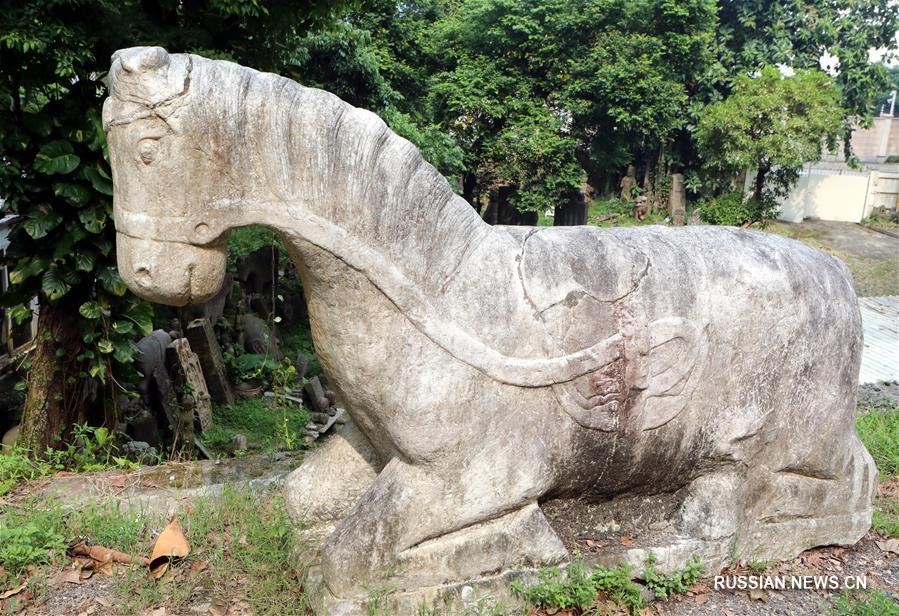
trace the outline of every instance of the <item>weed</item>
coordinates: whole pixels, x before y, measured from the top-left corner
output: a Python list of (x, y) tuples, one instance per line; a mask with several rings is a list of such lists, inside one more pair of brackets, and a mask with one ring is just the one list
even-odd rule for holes
[[(597, 565), (591, 573), (580, 563), (570, 564), (564, 571), (557, 568), (544, 568), (539, 571), (537, 584), (527, 587), (520, 581), (512, 582), (512, 590), (535, 607), (551, 610), (582, 609), (592, 605), (601, 590), (610, 600), (636, 614), (644, 605), (640, 585), (632, 580), (632, 569), (624, 563), (612, 569)], [(688, 591), (687, 587), (697, 583), (704, 569), (700, 559), (695, 555), (682, 570), (678, 570), (666, 575), (656, 572), (654, 568), (655, 556), (647, 557), (647, 566), (642, 576), (648, 586), (659, 598), (666, 598), (674, 594)]]
[(48, 473), (49, 469), (40, 463), (29, 459), (26, 451), (18, 448), (14, 448), (8, 453), (0, 454), (0, 497), (8, 492), (19, 483), (33, 479)]
[(34, 566), (49, 563), (54, 553), (60, 553), (65, 550), (66, 544), (63, 537), (49, 530), (40, 527), (34, 523), (28, 523), (24, 525), (12, 527), (0, 526), (0, 563), (15, 576), (19, 576), (24, 570), (26, 566)]
[(872, 526), (873, 531), (892, 537), (899, 538), (899, 502), (891, 499), (878, 499), (873, 515)]
[(73, 431), (73, 441), (61, 449), (56, 450), (48, 448), (42, 459), (32, 460), (29, 455), (30, 451), (16, 446), (10, 451), (0, 454), (0, 496), (7, 493), (18, 484), (59, 471), (88, 472), (113, 468), (118, 469), (134, 469), (139, 466), (122, 457), (116, 456), (117, 447), (112, 433), (104, 427), (97, 428), (75, 424)]
[(283, 438), (284, 433), (295, 435), (301, 434), (309, 419), (308, 411), (304, 408), (292, 405), (288, 408), (278, 410), (270, 407), (264, 399), (255, 398), (237, 401), (234, 405), (216, 405), (213, 410), (214, 426), (200, 435), (204, 445), (217, 452), (224, 453), (228, 451), (234, 434), (241, 433), (247, 437), (248, 450), (269, 452), (281, 448), (297, 449), (303, 445), (299, 439), (292, 439), (289, 448)]
[(598, 590), (604, 591), (611, 600), (617, 604), (625, 607), (635, 614), (643, 607), (644, 601), (640, 591), (640, 586), (631, 579), (631, 568), (625, 564), (621, 564), (618, 568), (610, 569), (598, 566), (594, 569), (593, 576)]
[(836, 616), (899, 616), (899, 607), (888, 594), (878, 589), (871, 589), (867, 591), (850, 592), (846, 589), (834, 602), (832, 613)]
[(894, 401), (888, 406), (879, 408), (875, 407), (868, 401), (862, 401), (859, 405), (856, 422), (857, 429), (859, 436), (874, 459), (882, 479), (899, 474), (899, 405)]
[(658, 559), (651, 553), (646, 560), (646, 567), (642, 577), (646, 583), (647, 587), (653, 591), (658, 598), (665, 599), (672, 595), (687, 592), (687, 587), (697, 583), (704, 569), (699, 557), (694, 555), (682, 570), (676, 570), (670, 574), (661, 574), (655, 570), (654, 565)]
[(38, 503), (37, 499), (28, 499), (21, 505), (0, 505), (0, 564), (15, 577), (21, 575), (26, 566), (36, 566), (50, 562), (55, 554), (59, 554), (65, 551), (66, 545), (65, 539), (64, 512), (57, 502)]
[(385, 613), (384, 598), (396, 589), (395, 585), (385, 584), (376, 587), (369, 590), (369, 594), (366, 603), (366, 610), (367, 616), (387, 616), (387, 611)]
[(756, 574), (762, 574), (776, 561), (770, 560), (749, 560), (746, 564), (751, 571)]
[(538, 583), (526, 588), (521, 581), (515, 580), (511, 586), (513, 591), (536, 607), (552, 610), (559, 610), (571, 608), (582, 608), (593, 604), (599, 591), (604, 591), (612, 600), (636, 613), (643, 605), (639, 587), (630, 577), (631, 569), (623, 564), (614, 570), (597, 565), (591, 573), (580, 562), (567, 566), (564, 572), (558, 568), (545, 568), (538, 571)]

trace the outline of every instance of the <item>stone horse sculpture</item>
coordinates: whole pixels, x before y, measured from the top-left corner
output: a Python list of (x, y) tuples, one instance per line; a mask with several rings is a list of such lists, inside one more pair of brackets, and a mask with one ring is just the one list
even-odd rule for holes
[[(363, 597), (371, 585), (391, 579), (401, 590), (436, 586), (564, 560), (569, 553), (557, 530), (572, 520), (550, 524), (545, 513), (555, 503), (617, 505), (615, 527), (634, 523), (634, 546), (611, 548), (616, 558), (642, 559), (650, 550), (671, 566), (697, 552), (714, 571), (735, 555), (758, 559), (788, 557), (818, 544), (854, 544), (869, 528), (876, 467), (854, 431), (854, 404), (861, 349), (860, 315), (846, 268), (836, 259), (786, 238), (731, 228), (521, 228), (488, 226), (409, 142), (396, 135), (373, 113), (352, 107), (331, 94), (234, 64), (152, 48), (131, 48), (114, 54), (104, 115), (114, 177), (118, 264), (129, 287), (148, 300), (176, 305), (203, 301), (217, 293), (224, 275), (229, 230), (246, 225), (265, 225), (282, 236), (302, 279), (320, 362), (356, 425), (313, 455), (287, 483), (291, 510), (329, 531), (321, 549), (321, 575), (334, 597)], [(646, 522), (654, 497), (667, 503), (657, 520)]]

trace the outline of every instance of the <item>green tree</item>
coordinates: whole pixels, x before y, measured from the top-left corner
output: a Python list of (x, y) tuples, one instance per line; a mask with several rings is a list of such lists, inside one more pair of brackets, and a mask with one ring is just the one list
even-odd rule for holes
[[(297, 39), (343, 0), (274, 1), (270, 2), (226, 0), (194, 1), (36, 0), (28, 3), (4, 2), (0, 16), (0, 126), (0, 194), (4, 199), (3, 212), (17, 214), (4, 264), (9, 267), (11, 287), (1, 300), (19, 320), (29, 317), (28, 301), (37, 295), (40, 301), (37, 343), (31, 361), (20, 442), (38, 455), (53, 444), (53, 437), (97, 409), (114, 414), (114, 405), (99, 404), (115, 400), (116, 387), (132, 374), (133, 339), (151, 328), (151, 307), (128, 292), (116, 271), (111, 202), (112, 189), (99, 110), (106, 91), (102, 80), (114, 49), (144, 44), (159, 44), (175, 51), (197, 51), (245, 62), (265, 70), (278, 70), (286, 58), (286, 43)], [(102, 384), (98, 403), (91, 400), (92, 381)]]
[(595, 183), (637, 158), (656, 161), (659, 148), (685, 126), (691, 88), (714, 60), (708, 50), (714, 40), (715, 6), (712, 0), (563, 1), (559, 0), (465, 0), (435, 23), (430, 40), (436, 69), (429, 88), (429, 107), (438, 121), (455, 135), (465, 148), (467, 172), (477, 176), (472, 184), (487, 185), (500, 180), (529, 179), (517, 201), (520, 208), (539, 209), (558, 203), (573, 184), (579, 184), (587, 167)]
[(869, 51), (874, 49), (896, 50), (896, 33), (899, 28), (899, 11), (894, 0), (755, 0), (747, 1), (719, 0), (719, 43), (716, 52), (728, 76), (735, 76), (770, 65), (779, 64), (799, 69), (819, 69), (822, 58), (830, 58), (826, 69), (834, 73), (844, 111), (844, 147), (847, 157), (851, 157), (850, 140), (853, 119), (867, 127), (889, 77), (883, 64), (869, 62)]
[(777, 208), (776, 199), (786, 194), (795, 183), (804, 164), (819, 160), (824, 146), (833, 149), (840, 134), (844, 112), (840, 105), (840, 94), (832, 78), (817, 70), (799, 70), (787, 78), (776, 67), (770, 66), (753, 76), (745, 75), (735, 78), (731, 95), (726, 100), (707, 106), (696, 129), (696, 137), (707, 169), (713, 173), (731, 175), (749, 169), (756, 170), (754, 186), (745, 223), (760, 221), (773, 215)]

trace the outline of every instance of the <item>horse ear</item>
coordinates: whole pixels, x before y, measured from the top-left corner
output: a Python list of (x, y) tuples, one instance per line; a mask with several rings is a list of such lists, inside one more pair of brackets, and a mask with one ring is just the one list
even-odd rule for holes
[(151, 106), (176, 98), (180, 94), (186, 93), (190, 82), (190, 74), (191, 66), (189, 57), (182, 54), (170, 54), (162, 47), (133, 47), (115, 52), (112, 57), (112, 63), (109, 73), (109, 85), (112, 96), (123, 102)]

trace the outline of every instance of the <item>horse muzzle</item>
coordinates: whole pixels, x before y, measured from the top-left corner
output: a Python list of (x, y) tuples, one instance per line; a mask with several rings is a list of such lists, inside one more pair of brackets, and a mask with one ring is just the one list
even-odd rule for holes
[(120, 274), (127, 285), (135, 294), (151, 302), (176, 306), (180, 306), (207, 301), (217, 294), (224, 280), (226, 261), (226, 247), (225, 243), (200, 246), (178, 242), (140, 238), (117, 232), (117, 261)]

